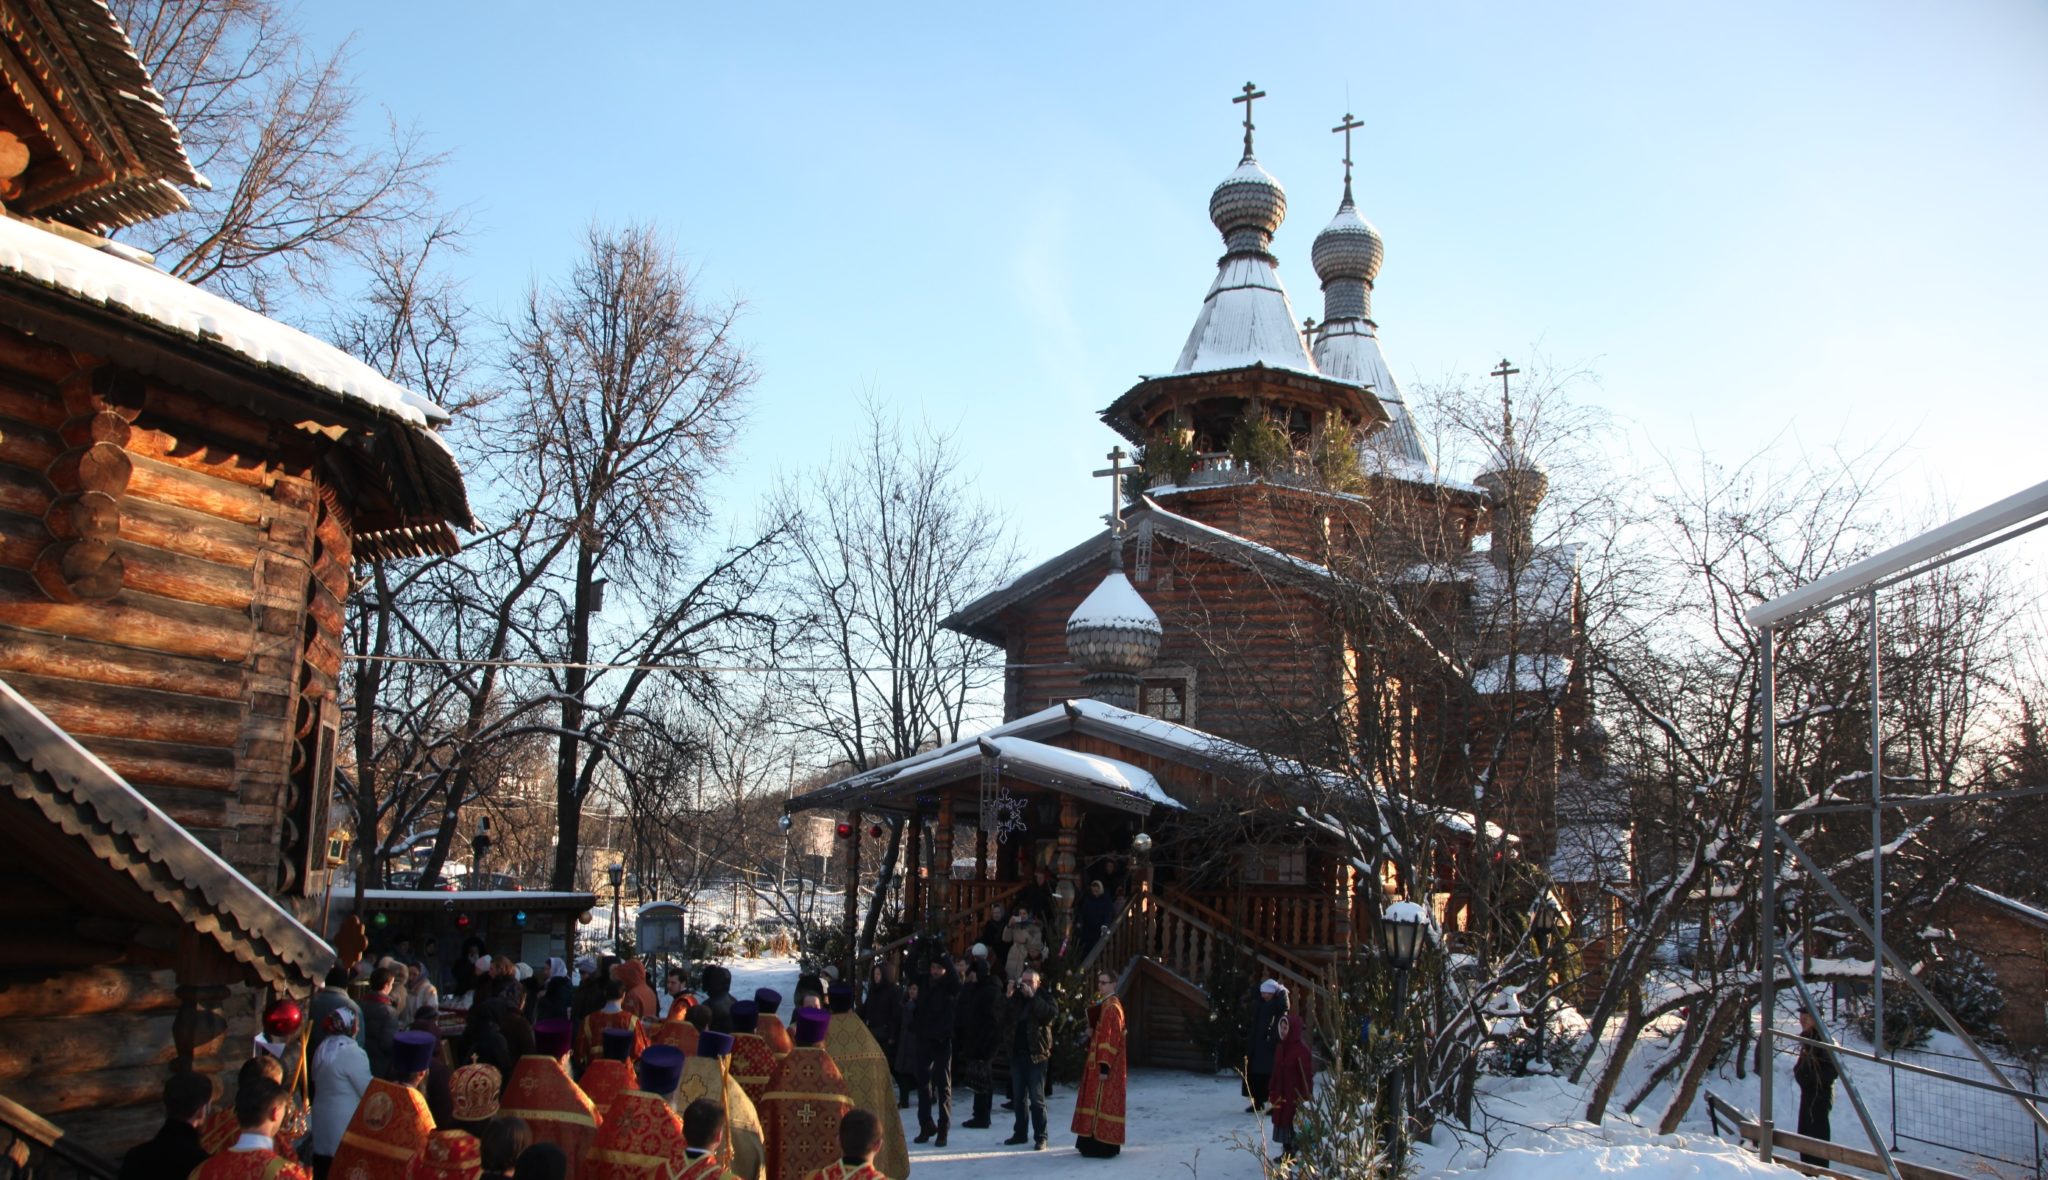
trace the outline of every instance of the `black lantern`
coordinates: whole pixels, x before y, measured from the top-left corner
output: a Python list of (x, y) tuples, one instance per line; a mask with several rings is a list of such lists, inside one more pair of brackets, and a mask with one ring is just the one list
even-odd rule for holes
[(1426, 915), (1421, 906), (1411, 901), (1401, 901), (1390, 905), (1382, 915), (1380, 925), (1381, 947), (1390, 968), (1399, 973), (1405, 973), (1413, 968), (1419, 951)]
[(473, 855), (472, 872), (482, 883), (484, 863), (492, 845), (492, 838), (490, 834), (490, 817), (484, 816), (479, 819), (478, 831), (471, 841)]
[(1554, 897), (1547, 891), (1538, 897), (1529, 917), (1530, 932), (1539, 955), (1546, 955), (1561, 926), (1562, 915)]
[(607, 868), (614, 895), (611, 911), (611, 936), (615, 946), (620, 935), (621, 921), (621, 893), (625, 875), (625, 868), (622, 862), (615, 862)]

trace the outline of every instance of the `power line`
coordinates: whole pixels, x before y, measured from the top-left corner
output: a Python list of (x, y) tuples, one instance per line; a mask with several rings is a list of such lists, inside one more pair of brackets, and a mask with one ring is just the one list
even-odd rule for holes
[[(427, 666), (482, 667), (543, 670), (583, 669), (589, 671), (656, 671), (753, 674), (782, 672), (787, 673), (885, 673), (897, 671), (896, 666), (770, 665), (735, 665), (590, 661), (580, 662), (516, 659), (454, 659), (432, 656), (357, 653), (349, 652), (343, 658), (350, 661), (390, 663)], [(1074, 667), (1071, 662), (1025, 663), (932, 665), (942, 671), (1001, 670)]]

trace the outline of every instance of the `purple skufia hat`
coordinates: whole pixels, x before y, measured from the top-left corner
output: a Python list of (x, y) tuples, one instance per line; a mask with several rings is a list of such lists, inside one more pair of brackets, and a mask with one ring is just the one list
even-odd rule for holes
[(679, 1048), (666, 1045), (655, 1045), (648, 1048), (642, 1055), (637, 1067), (640, 1088), (645, 1092), (661, 1096), (672, 1095), (678, 1088), (684, 1068), (685, 1056)]
[(570, 1021), (563, 1019), (551, 1019), (535, 1022), (534, 1029), (536, 1051), (541, 1054), (558, 1058), (569, 1053), (573, 1042), (573, 1027)]
[(757, 1005), (751, 1001), (738, 1001), (732, 1005), (730, 1014), (735, 1033), (744, 1033), (751, 1034), (757, 1032), (759, 1015)]
[(831, 1011), (836, 1013), (853, 1011), (855, 993), (851, 985), (843, 983), (835, 983), (828, 988), (827, 998)]
[(606, 1028), (602, 1035), (602, 1050), (604, 1058), (624, 1061), (630, 1058), (636, 1035), (632, 1029), (622, 1028)]
[(784, 997), (781, 993), (773, 989), (764, 987), (756, 990), (754, 994), (754, 1001), (760, 1014), (765, 1015), (773, 1015), (778, 1011)]
[(733, 1035), (713, 1030), (705, 1030), (699, 1034), (697, 1049), (697, 1057), (718, 1058), (730, 1055), (734, 1045)]
[(440, 1038), (432, 1032), (411, 1030), (394, 1033), (392, 1054), (393, 1072), (399, 1079), (428, 1070)]
[(801, 1046), (814, 1046), (826, 1042), (831, 1018), (827, 1012), (817, 1009), (800, 1009), (793, 1015), (793, 1034), (795, 1044)]

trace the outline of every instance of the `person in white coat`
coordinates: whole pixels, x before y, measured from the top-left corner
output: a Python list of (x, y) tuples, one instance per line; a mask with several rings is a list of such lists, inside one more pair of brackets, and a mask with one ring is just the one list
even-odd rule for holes
[(354, 1013), (340, 1008), (327, 1016), (325, 1032), (331, 1034), (322, 1039), (313, 1055), (311, 1067), (312, 1101), (310, 1154), (321, 1172), (337, 1151), (342, 1138), (372, 1077), (367, 1051), (354, 1039)]

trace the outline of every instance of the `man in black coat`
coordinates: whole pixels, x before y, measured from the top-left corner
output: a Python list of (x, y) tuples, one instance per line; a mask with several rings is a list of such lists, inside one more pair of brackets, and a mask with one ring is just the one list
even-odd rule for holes
[(1104, 880), (1096, 879), (1088, 882), (1088, 891), (1078, 904), (1076, 917), (1079, 940), (1075, 954), (1077, 958), (1084, 958), (1095, 943), (1117, 916), (1117, 899), (1107, 890)]
[[(1009, 985), (1004, 1011), (1006, 1034), (1009, 1040), (1011, 1095), (1014, 1106), (1013, 1134), (1004, 1144), (1017, 1146), (1032, 1140), (1036, 1150), (1046, 1150), (1049, 1144), (1046, 1111), (1045, 1081), (1052, 1048), (1052, 1023), (1056, 1013), (1051, 998), (1040, 989), (1041, 978), (1036, 969), (1026, 968)], [(1027, 1138), (1027, 1110), (1031, 1135)]]
[(119, 1173), (120, 1180), (184, 1180), (209, 1157), (201, 1145), (200, 1130), (207, 1118), (213, 1094), (213, 1083), (208, 1077), (195, 1073), (173, 1074), (164, 1084), (162, 1097), (166, 1120), (154, 1138), (130, 1149), (123, 1158)]
[(702, 981), (707, 998), (705, 1002), (711, 1013), (711, 1030), (730, 1034), (735, 1031), (732, 1019), (732, 1006), (736, 1002), (731, 993), (732, 976), (729, 969), (718, 965), (708, 965), (702, 971)]
[(955, 1053), (964, 1080), (974, 1094), (972, 1117), (963, 1123), (964, 1127), (982, 1129), (991, 1126), (993, 1094), (992, 1079), (992, 1061), (998, 1045), (998, 990), (986, 959), (970, 959), (964, 973), (965, 982), (957, 1004), (955, 1020)]
[(951, 1121), (951, 1073), (957, 1004), (962, 985), (949, 957), (941, 950), (931, 961), (913, 1021), (917, 1039), (916, 1078), (919, 1088), (918, 1110), (920, 1133), (914, 1142), (922, 1143), (936, 1138), (936, 1146), (945, 1148)]

